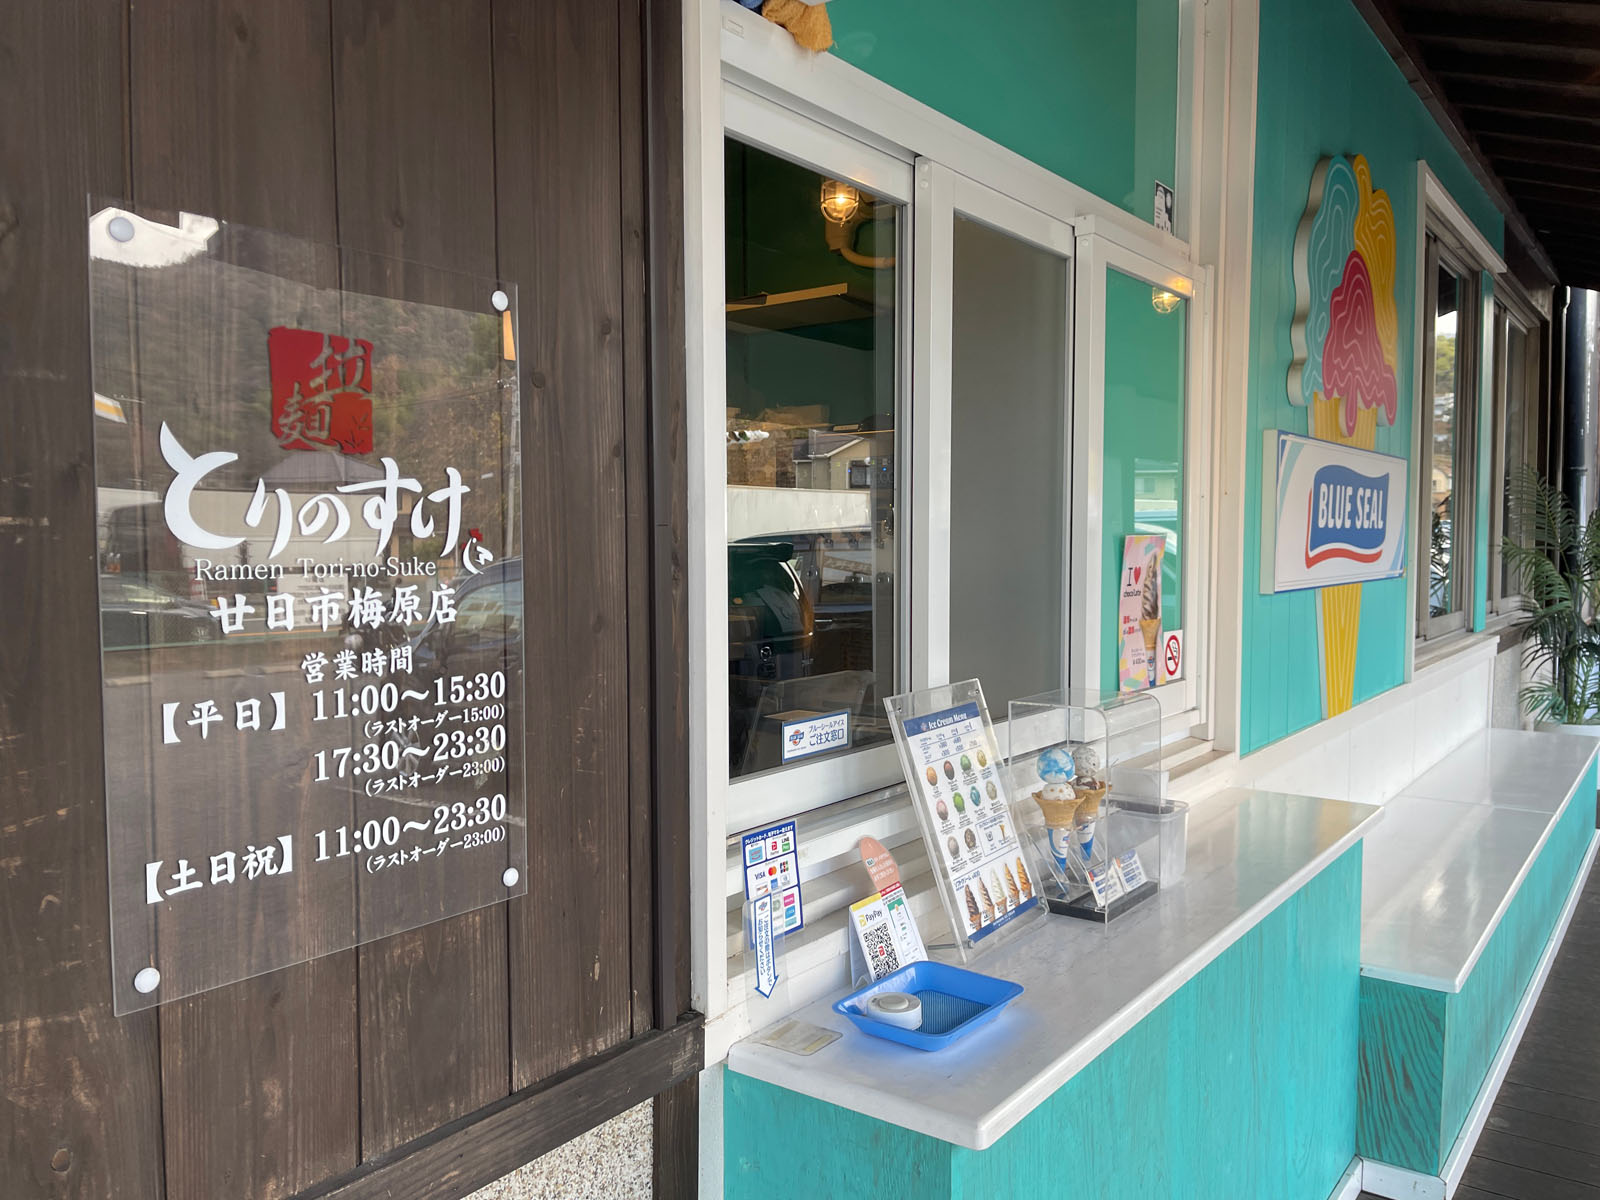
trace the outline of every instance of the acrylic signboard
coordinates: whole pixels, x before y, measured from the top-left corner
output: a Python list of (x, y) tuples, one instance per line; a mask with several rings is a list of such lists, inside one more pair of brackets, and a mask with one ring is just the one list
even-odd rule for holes
[(1265, 434), (1263, 472), (1262, 592), (1272, 593), (1399, 577), (1405, 571), (1406, 467), (1405, 459), (1272, 429)]
[(1044, 913), (1036, 891), (1039, 874), (1030, 846), (1023, 842), (1009, 802), (1007, 777), (979, 682), (970, 680), (885, 699), (913, 809), (921, 828), (938, 889), (954, 938), (954, 948), (963, 961), (1008, 939)]
[(514, 287), (188, 214), (148, 217), (115, 203), (91, 202), (89, 223), (95, 461), (114, 1010), (126, 1014), (501, 901), (527, 890), (522, 561)]

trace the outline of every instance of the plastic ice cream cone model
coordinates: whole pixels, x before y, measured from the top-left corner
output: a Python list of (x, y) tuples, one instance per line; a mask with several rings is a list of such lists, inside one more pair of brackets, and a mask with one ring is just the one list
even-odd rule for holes
[(1050, 849), (1059, 867), (1065, 868), (1078, 804), (1077, 794), (1070, 782), (1045, 783), (1032, 797), (1040, 808), (1046, 825)]
[(1072, 836), (1075, 815), (1079, 799), (1072, 782), (1077, 772), (1074, 756), (1065, 747), (1052, 747), (1040, 753), (1035, 767), (1044, 785), (1034, 793), (1035, 802), (1039, 805), (1047, 828), (1050, 847), (1058, 866), (1065, 869)]
[(1078, 803), (1074, 814), (1072, 836), (1084, 862), (1093, 861), (1094, 841), (1103, 802), (1107, 789), (1105, 785), (1097, 781), (1080, 781), (1078, 789)]
[(1043, 750), (1038, 756), (1036, 767), (1039, 777), (1046, 782), (1071, 782), (1081, 768), (1073, 751), (1064, 746), (1055, 746)]
[(970, 885), (965, 887), (965, 898), (969, 924), (974, 932), (978, 931), (982, 925), (982, 916), (976, 899)]

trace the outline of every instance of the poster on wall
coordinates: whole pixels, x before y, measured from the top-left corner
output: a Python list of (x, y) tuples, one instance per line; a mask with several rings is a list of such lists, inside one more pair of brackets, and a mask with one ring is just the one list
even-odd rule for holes
[(112, 203), (94, 204), (88, 224), (100, 627), (114, 1011), (129, 1013), (501, 901), (527, 891), (523, 607), (514, 288), (184, 213), (172, 224)]
[(1025, 914), (1038, 909), (1032, 876), (1009, 804), (1006, 781), (979, 684), (975, 680), (886, 699), (907, 783), (951, 923), (963, 948), (981, 941)]
[(1265, 437), (1263, 475), (1262, 592), (1275, 593), (1399, 577), (1405, 571), (1406, 463), (1404, 459), (1272, 429)]
[(1125, 538), (1118, 610), (1118, 654), (1119, 690), (1125, 692), (1155, 687), (1160, 678), (1159, 656), (1162, 616), (1162, 569), (1166, 538), (1164, 534), (1130, 535)]

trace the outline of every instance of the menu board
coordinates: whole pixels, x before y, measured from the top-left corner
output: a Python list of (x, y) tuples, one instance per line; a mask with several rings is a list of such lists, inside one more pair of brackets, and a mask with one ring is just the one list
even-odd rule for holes
[(523, 578), (514, 287), (184, 214), (174, 222), (104, 203), (89, 218), (95, 463), (114, 1010), (127, 1013), (494, 903), (528, 890), (524, 760)]
[(930, 854), (957, 901), (952, 919), (959, 919), (969, 940), (979, 940), (1037, 904), (1030, 875), (1026, 867), (997, 754), (978, 701), (971, 701), (929, 713), (900, 718), (905, 758), (933, 845)]

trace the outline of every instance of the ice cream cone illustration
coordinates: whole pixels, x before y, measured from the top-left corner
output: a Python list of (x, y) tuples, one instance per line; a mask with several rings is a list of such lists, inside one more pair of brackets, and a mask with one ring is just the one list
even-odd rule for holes
[[(1296, 316), (1290, 330), (1293, 350), (1287, 384), (1289, 402), (1308, 409), (1308, 432), (1314, 438), (1366, 451), (1375, 451), (1378, 423), (1393, 426), (1398, 415), (1398, 325), (1394, 291), (1397, 242), (1393, 209), (1386, 191), (1374, 187), (1369, 163), (1359, 155), (1326, 157), (1316, 166), (1295, 244)], [(1324, 718), (1346, 711), (1352, 706), (1362, 583), (1325, 586), (1318, 591), (1322, 707)]]
[(1159, 551), (1147, 562), (1141, 602), (1140, 628), (1146, 655), (1146, 668), (1151, 686), (1159, 682), (1156, 649), (1161, 630), (1160, 564), (1162, 555)]
[(996, 918), (994, 903), (986, 884), (981, 875), (978, 879), (979, 894), (983, 911), (985, 924), (993, 923)]
[(976, 899), (970, 885), (965, 887), (965, 897), (968, 920), (973, 931), (977, 932), (982, 926), (982, 916)]
[[(1320, 656), (1322, 671), (1323, 716), (1330, 717), (1348, 710), (1353, 704), (1353, 687), (1363, 584), (1353, 583), (1322, 588), (1318, 593)], [(1376, 441), (1377, 409), (1364, 409), (1357, 416), (1354, 433), (1346, 433), (1341, 412), (1343, 405), (1337, 398), (1326, 398), (1319, 392), (1316, 396), (1311, 415), (1312, 436), (1366, 450), (1374, 449)]]
[(1016, 879), (1009, 865), (1005, 865), (1004, 872), (1010, 908), (1016, 908), (1021, 899)]
[(1026, 871), (1021, 858), (1017, 857), (1016, 862), (1018, 887), (1024, 900), (1032, 897), (1033, 891), (1031, 880)]

